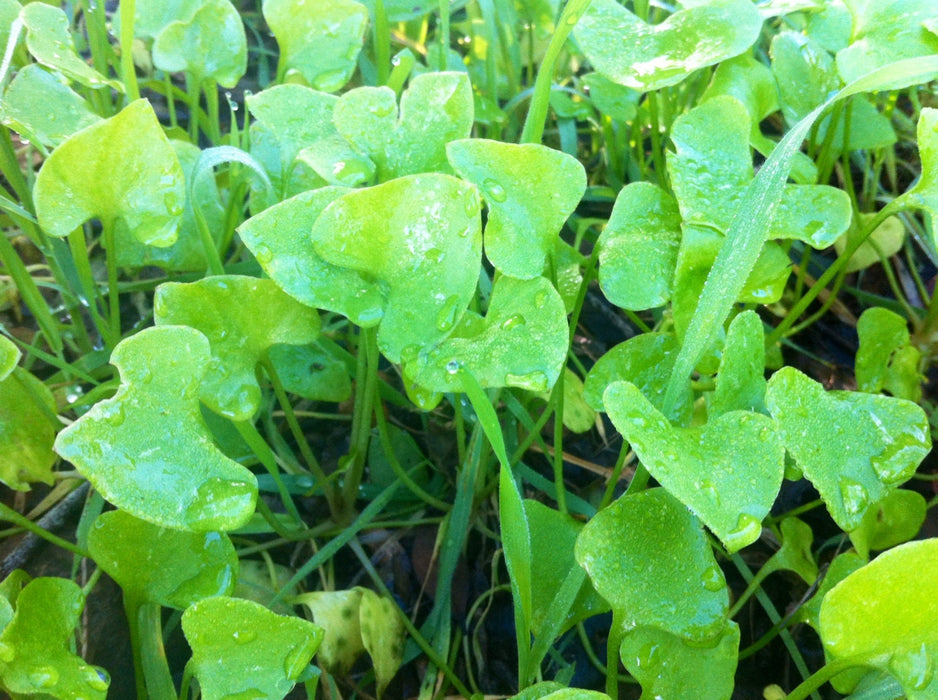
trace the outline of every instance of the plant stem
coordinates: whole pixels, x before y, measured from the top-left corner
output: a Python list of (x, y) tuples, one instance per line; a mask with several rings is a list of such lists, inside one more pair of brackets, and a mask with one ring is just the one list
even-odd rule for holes
[(135, 13), (136, 0), (124, 0), (121, 4), (120, 31), (120, 46), (121, 54), (120, 59), (122, 80), (125, 86), (128, 102), (132, 102), (140, 98), (140, 95), (133, 58), (133, 48)]
[(92, 559), (91, 554), (82, 548), (51, 533), (3, 503), (0, 503), (0, 519), (9, 522), (30, 532), (54, 545), (81, 557)]
[(356, 377), (355, 413), (353, 419), (350, 451), (348, 455), (349, 463), (346, 471), (341, 493), (341, 522), (350, 518), (362, 479), (371, 431), (371, 420), (376, 397), (378, 380), (377, 373), (378, 362), (377, 333), (375, 328), (361, 328), (360, 333), (359, 362)]

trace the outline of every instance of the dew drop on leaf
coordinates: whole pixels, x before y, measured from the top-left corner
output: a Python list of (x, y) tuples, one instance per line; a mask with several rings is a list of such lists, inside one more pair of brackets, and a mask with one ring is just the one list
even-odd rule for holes
[(85, 682), (92, 690), (104, 692), (108, 689), (110, 682), (110, 677), (107, 671), (101, 668), (92, 666), (83, 666), (80, 671)]
[(730, 551), (736, 551), (758, 539), (761, 533), (762, 526), (760, 520), (747, 513), (742, 513), (739, 517), (735, 528), (724, 538), (724, 543)]
[(458, 360), (450, 360), (445, 367), (446, 370), (449, 375), (453, 375), (457, 374), (460, 370), (461, 366)]
[(243, 512), (254, 499), (253, 487), (247, 482), (225, 480), (214, 476), (198, 488), (196, 498), (186, 510), (185, 519), (189, 526), (197, 530), (221, 529), (227, 524), (231, 513)]
[(54, 667), (48, 666), (36, 666), (28, 673), (28, 677), (31, 683), (38, 688), (50, 689), (57, 684), (59, 677), (58, 671)]
[(460, 300), (457, 295), (452, 295), (446, 299), (437, 316), (436, 325), (438, 329), (443, 332), (451, 330), (456, 322), (459, 310)]
[(513, 314), (502, 322), (501, 327), (504, 330), (510, 330), (524, 325), (526, 321), (523, 315), (519, 314)]
[(843, 503), (844, 511), (852, 518), (861, 514), (865, 509), (869, 502), (869, 495), (866, 489), (863, 485), (848, 478), (842, 478), (838, 484)]
[(726, 584), (722, 572), (718, 566), (710, 566), (704, 573), (702, 577), (702, 584), (705, 589), (712, 592), (716, 592), (722, 590)]
[(652, 670), (661, 665), (660, 645), (652, 642), (649, 642), (641, 647), (636, 658), (637, 665), (644, 670)]
[(258, 244), (255, 248), (255, 257), (261, 265), (265, 265), (271, 262), (274, 256), (270, 248), (264, 244)]
[(548, 376), (543, 372), (539, 371), (535, 371), (530, 373), (520, 375), (512, 374), (506, 374), (505, 381), (505, 385), (516, 387), (534, 392), (542, 392), (547, 390), (548, 386)]
[(483, 182), (483, 187), (488, 196), (492, 201), (500, 203), (505, 202), (507, 198), (507, 194), (503, 186), (495, 180), (488, 179)]
[(901, 682), (907, 688), (913, 690), (924, 690), (932, 682), (934, 671), (932, 662), (925, 644), (924, 642), (917, 652), (907, 652), (894, 654), (890, 660), (889, 665), (891, 671)]
[(256, 632), (253, 630), (237, 630), (232, 635), (235, 642), (239, 644), (247, 644), (256, 639)]

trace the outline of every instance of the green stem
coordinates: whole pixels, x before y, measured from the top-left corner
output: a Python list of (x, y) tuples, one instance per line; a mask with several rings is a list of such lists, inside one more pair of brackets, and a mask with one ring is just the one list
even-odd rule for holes
[[(140, 664), (145, 682), (145, 695), (141, 697), (151, 700), (174, 700), (177, 696), (163, 645), (161, 617), (161, 607), (155, 603), (138, 603), (135, 611), (128, 610), (128, 619), (133, 611), (138, 627), (138, 640), (140, 645), (135, 652), (135, 661), (138, 652), (140, 656)], [(131, 597), (131, 605), (135, 602)]]
[(60, 548), (64, 549), (78, 556), (90, 559), (92, 558), (90, 553), (80, 547), (65, 540), (55, 535), (41, 527), (28, 518), (17, 512), (5, 504), (0, 503), (0, 520), (6, 521), (24, 529)]
[(618, 672), (620, 660), (620, 649), (622, 641), (622, 627), (621, 612), (614, 610), (610, 629), (607, 640), (606, 671), (606, 694), (613, 700), (618, 700)]
[[(270, 474), (276, 486), (284, 506), (295, 522), (298, 528), (304, 528), (304, 523), (288, 490), (280, 477), (279, 470), (274, 453), (252, 423), (247, 419), (246, 421), (232, 421), (239, 434), (245, 441)], [(259, 500), (258, 506), (262, 505)]]
[(373, 36), (375, 51), (378, 86), (386, 85), (390, 74), (390, 47), (391, 41), (389, 23), (385, 6), (384, 0), (375, 0), (375, 18)]
[(120, 46), (121, 54), (120, 59), (122, 80), (125, 86), (127, 98), (129, 102), (139, 99), (140, 95), (135, 66), (133, 60), (133, 48), (135, 13), (136, 0), (124, 0), (121, 4), (120, 31)]
[(355, 416), (352, 428), (350, 452), (348, 456), (350, 460), (342, 487), (341, 501), (343, 519), (348, 518), (352, 511), (362, 479), (371, 431), (371, 420), (374, 408), (378, 382), (377, 369), (379, 361), (376, 328), (361, 328), (360, 333), (359, 362), (356, 377), (356, 393)]
[(848, 657), (846, 658), (836, 659), (830, 662), (806, 679), (786, 696), (786, 700), (804, 700), (815, 692), (832, 678), (845, 670), (858, 665), (858, 660)]
[(450, 13), (449, 0), (439, 0), (439, 7), (440, 22), (438, 32), (440, 47), (440, 55), (436, 70), (441, 72), (447, 70), (447, 64), (450, 41)]
[(562, 368), (552, 393), (552, 403), (554, 403), (554, 440), (553, 469), (554, 481), (557, 494), (557, 500), (558, 510), (564, 514), (568, 513), (566, 497), (566, 490), (563, 475), (563, 440), (564, 426), (563, 421), (564, 399), (564, 388), (565, 370)]
[(103, 235), (106, 252), (106, 263), (108, 286), (108, 324), (111, 341), (107, 344), (111, 350), (121, 338), (121, 325), (118, 280), (118, 273), (116, 257), (115, 227), (120, 224), (118, 220), (104, 226)]

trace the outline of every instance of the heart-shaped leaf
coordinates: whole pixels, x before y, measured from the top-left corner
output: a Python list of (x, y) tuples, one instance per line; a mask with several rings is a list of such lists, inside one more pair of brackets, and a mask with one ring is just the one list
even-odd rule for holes
[(562, 152), (536, 144), (512, 144), (482, 139), (465, 139), (452, 142), (446, 146), (449, 162), (460, 176), (478, 186), (486, 201), (488, 217), (484, 233), (485, 254), (494, 266), (504, 274), (523, 279), (541, 276), (548, 258), (553, 252), (562, 226), (579, 202), (586, 188), (586, 178), (583, 166), (574, 158)]
[(921, 399), (923, 378), (920, 373), (921, 351), (912, 344), (906, 318), (881, 307), (873, 307), (864, 311), (857, 323), (859, 346), (855, 361), (855, 370), (858, 387), (863, 392), (876, 393), (885, 390), (894, 396), (917, 402)]
[[(51, 392), (42, 381), (23, 369), (13, 367), (11, 373), (0, 381), (0, 480), (11, 488), (22, 491), (28, 491), (32, 482), (54, 483), (52, 468), (56, 460), (52, 449), (58, 424), (56, 416), (56, 402)], [(13, 364), (18, 360), (19, 352), (14, 345)], [(13, 344), (4, 337), (0, 336), (5, 343)]]
[(270, 346), (280, 343), (299, 345), (310, 343), (319, 335), (319, 316), (315, 310), (301, 304), (283, 292), (270, 280), (224, 274), (191, 283), (164, 283), (157, 288), (154, 300), (154, 318), (157, 325), (185, 325), (201, 331), (210, 341), (212, 358), (202, 381), (200, 397), (211, 409), (236, 421), (249, 420), (259, 407), (261, 395), (255, 374), (255, 367)]
[(428, 390), (438, 392), (465, 392), (460, 370), (469, 370), (482, 387), (512, 386), (533, 391), (545, 391), (556, 382), (566, 357), (569, 332), (562, 300), (549, 281), (542, 277), (524, 281), (502, 275), (495, 283), (487, 313), (483, 322), (467, 312), (466, 322), (456, 327), (452, 334), (437, 345), (412, 357), (404, 357), (404, 374), (406, 379)]
[(907, 200), (911, 206), (924, 210), (930, 219), (934, 230), (938, 230), (936, 226), (938, 222), (938, 109), (922, 108), (917, 128), (917, 141), (919, 148), (919, 156), (921, 163), (921, 175), (917, 183), (901, 197)]
[(111, 88), (123, 92), (122, 83), (108, 79), (90, 66), (78, 56), (69, 29), (69, 21), (64, 11), (59, 7), (43, 3), (31, 3), (24, 6), (20, 13), (20, 18), (27, 31), (26, 38), (26, 46), (37, 62), (47, 67), (60, 72), (70, 79), (90, 88)]
[(714, 0), (705, 4), (677, 11), (660, 24), (654, 25), (647, 24), (614, 0), (593, 0), (577, 25), (575, 32), (578, 45), (596, 70), (615, 82), (640, 90), (649, 91), (677, 84), (694, 71), (743, 53), (756, 41), (762, 26), (762, 17), (749, 0)]
[(579, 535), (575, 549), (576, 560), (588, 573), (596, 589), (622, 617), (624, 632), (644, 627), (652, 627), (694, 642), (710, 642), (725, 629), (728, 595), (725, 580), (697, 519), (677, 500), (663, 489), (655, 488), (637, 494), (624, 496), (596, 514), (587, 524)]
[(4, 92), (0, 108), (0, 121), (33, 142), (49, 148), (55, 148), (74, 133), (99, 121), (100, 117), (91, 110), (86, 100), (72, 90), (56, 75), (33, 63), (21, 69)]
[[(142, 0), (135, 3), (134, 36), (150, 39), (155, 38), (163, 28), (174, 21), (188, 21), (202, 4), (202, 0)], [(112, 22), (112, 26), (120, 27), (120, 7), (118, 7)]]
[(666, 631), (647, 627), (635, 629), (624, 636), (620, 650), (620, 656), (625, 667), (642, 686), (643, 696), (661, 698), (681, 698), (691, 692), (697, 700), (726, 700), (732, 696), (739, 646), (739, 626), (734, 622), (729, 622), (721, 633), (705, 645), (689, 644), (680, 637)]
[(295, 70), (313, 88), (327, 92), (336, 92), (346, 84), (355, 70), (368, 19), (367, 8), (354, 0), (267, 0), (263, 4), (263, 14), (280, 47), (280, 63), (278, 74), (285, 77)]
[(761, 320), (754, 311), (745, 311), (732, 320), (727, 333), (716, 382), (716, 388), (708, 404), (708, 415), (712, 418), (734, 410), (764, 412), (766, 387), (764, 333)]
[(92, 125), (68, 138), (45, 162), (36, 179), (34, 194), (37, 216), (41, 227), (52, 236), (65, 236), (88, 219), (98, 217), (106, 229), (121, 224), (142, 243), (164, 247), (173, 243), (185, 200), (184, 175), (176, 154), (163, 132), (149, 103), (138, 99), (113, 117)]
[(792, 571), (802, 578), (809, 585), (814, 583), (818, 576), (818, 567), (811, 548), (813, 541), (813, 532), (810, 526), (792, 515), (784, 519), (780, 525), (781, 535), (781, 546), (763, 566), (760, 570), (760, 576), (764, 577), (773, 572), (780, 570)]
[(247, 66), (247, 43), (241, 16), (229, 0), (201, 0), (200, 6), (191, 16), (173, 21), (162, 28), (155, 38), (152, 49), (153, 62), (156, 67), (167, 72), (185, 72), (191, 75), (196, 85), (200, 85), (207, 80), (212, 80), (227, 88), (233, 88), (245, 73)]
[(339, 133), (356, 148), (369, 156), (376, 166), (379, 181), (383, 182), (406, 175), (431, 172), (451, 173), (446, 153), (446, 143), (469, 137), (474, 113), (472, 92), (468, 76), (463, 72), (423, 73), (414, 78), (401, 97), (399, 119), (395, 92), (388, 87), (360, 87), (343, 94), (335, 106), (334, 123)]
[(903, 489), (898, 489), (889, 493), (874, 507), (868, 509), (860, 526), (850, 533), (850, 539), (861, 556), (868, 558), (870, 550), (881, 551), (910, 540), (918, 534), (925, 520), (927, 512), (927, 504), (924, 497), (919, 492)]
[(934, 3), (930, 0), (884, 0), (876, 2), (865, 0), (843, 0), (853, 18), (851, 41), (850, 45), (837, 53), (837, 66), (844, 81), (848, 83), (871, 71), (899, 60), (938, 53), (938, 37), (927, 30), (922, 24), (927, 20), (934, 20), (937, 13)]
[(402, 350), (413, 345), (421, 347), (437, 342), (450, 333), (463, 314), (476, 288), (481, 254), (480, 198), (475, 187), (450, 176), (438, 174), (427, 174), (398, 178), (382, 185), (351, 192), (332, 202), (314, 222), (312, 233), (314, 249), (327, 263), (355, 271), (369, 278), (386, 299), (378, 337), (379, 346), (389, 361), (400, 362)]
[(140, 603), (153, 603), (182, 610), (201, 599), (213, 596), (231, 594), (237, 577), (238, 561), (233, 545), (226, 535), (216, 532), (195, 533), (163, 528), (136, 518), (122, 510), (105, 512), (97, 518), (88, 534), (88, 547), (97, 564), (120, 585), (125, 595)]
[(326, 262), (315, 252), (310, 232), (323, 210), (332, 202), (348, 192), (345, 188), (325, 187), (318, 190), (302, 193), (269, 208), (245, 222), (238, 230), (241, 239), (258, 260), (264, 270), (282, 290), (305, 305), (340, 313), (357, 325), (367, 328), (378, 324), (384, 314), (384, 298), (380, 289), (362, 273)]
[(202, 378), (210, 362), (209, 340), (196, 329), (176, 326), (145, 329), (122, 341), (113, 351), (111, 361), (120, 371), (122, 382), (115, 397), (102, 401), (58, 435), (54, 448), (62, 458), (71, 461), (107, 500), (131, 514), (160, 526), (200, 532), (235, 529), (245, 523), (253, 513), (258, 492), (254, 474), (216, 450), (200, 413), (198, 397)]
[(676, 202), (667, 192), (650, 183), (639, 182), (629, 184), (619, 192), (608, 222), (599, 239), (599, 278), (602, 289), (609, 301), (624, 309), (640, 310), (663, 306), (670, 298), (674, 271), (681, 239), (681, 221)]
[(228, 698), (284, 698), (307, 670), (312, 657), (322, 641), (324, 631), (312, 623), (294, 616), (281, 616), (252, 601), (223, 597), (210, 597), (191, 605), (182, 615), (182, 629), (192, 650), (191, 666), (205, 700), (222, 700)]
[[(903, 544), (883, 553), (872, 562), (851, 574), (828, 592), (823, 601), (820, 614), (820, 635), (829, 660), (855, 658), (858, 665), (871, 666), (889, 672), (900, 682), (909, 700), (925, 700), (938, 696), (938, 675), (934, 672), (938, 656), (938, 600), (928, 586), (922, 586), (919, 582), (934, 580), (938, 573), (938, 538)], [(853, 689), (850, 680), (839, 684), (835, 678), (834, 684), (839, 692), (846, 693)]]
[(794, 614), (792, 621), (803, 622), (809, 625), (817, 631), (819, 630), (819, 617), (823, 600), (827, 593), (850, 574), (864, 566), (868, 562), (852, 550), (838, 555), (831, 561), (824, 575), (820, 580), (820, 584), (815, 594), (809, 599), (807, 603)]
[(31, 580), (15, 598), (15, 614), (0, 634), (0, 687), (17, 696), (37, 696), (63, 698), (87, 698), (91, 700), (105, 700), (110, 680), (106, 670), (87, 664), (69, 650), (84, 603), (84, 596), (80, 587), (69, 579), (48, 577)]
[(676, 428), (649, 402), (637, 387), (627, 382), (615, 382), (605, 390), (603, 401), (607, 414), (649, 471), (663, 486), (696, 514), (720, 539), (731, 553), (754, 542), (761, 534), (761, 522), (767, 515), (778, 493), (784, 475), (784, 448), (771, 420), (763, 415), (746, 411), (731, 411), (711, 420), (702, 427)]
[(307, 399), (319, 401), (340, 402), (347, 400), (351, 395), (351, 380), (345, 363), (316, 344), (303, 346), (282, 344), (270, 347), (268, 355), (285, 390)]
[(790, 366), (775, 373), (768, 383), (766, 404), (780, 431), (786, 448), (804, 474), (817, 488), (835, 522), (847, 532), (859, 526), (866, 512), (899, 484), (910, 478), (931, 447), (927, 418), (921, 408), (912, 402), (892, 397), (841, 391), (826, 392), (821, 385)]

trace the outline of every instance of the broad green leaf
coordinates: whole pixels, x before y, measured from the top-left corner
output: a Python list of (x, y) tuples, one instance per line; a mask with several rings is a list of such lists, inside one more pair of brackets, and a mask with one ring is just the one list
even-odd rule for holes
[(922, 108), (917, 128), (917, 141), (919, 148), (919, 156), (921, 163), (921, 176), (915, 185), (902, 195), (902, 199), (907, 200), (910, 206), (923, 210), (928, 216), (932, 224), (933, 240), (938, 238), (938, 193), (938, 109)]
[[(598, 411), (605, 411), (603, 396), (607, 387), (616, 381), (625, 380), (638, 387), (658, 411), (663, 409), (664, 390), (673, 367), (679, 344), (671, 333), (644, 333), (617, 345), (601, 356), (588, 374), (584, 387), (584, 398), (591, 407)], [(689, 381), (675, 408), (675, 420), (683, 425), (691, 416), (693, 398)]]
[(276, 38), (280, 49), (278, 76), (287, 77), (295, 70), (311, 87), (324, 92), (336, 92), (345, 86), (355, 70), (368, 20), (368, 13), (366, 7), (353, 0), (264, 0), (262, 9), (265, 20)]
[(926, 518), (927, 506), (924, 496), (915, 491), (899, 489), (886, 495), (875, 507), (868, 509), (860, 526), (849, 534), (851, 540), (861, 557), (868, 558), (870, 550), (881, 551), (910, 540), (918, 534)]
[(122, 341), (113, 351), (111, 361), (118, 369), (123, 382), (114, 397), (98, 403), (82, 417), (59, 433), (54, 447), (60, 456), (73, 464), (108, 501), (135, 516), (161, 526), (200, 532), (235, 529), (247, 521), (253, 512), (257, 495), (256, 479), (252, 473), (216, 450), (200, 413), (198, 397), (202, 378), (210, 362), (209, 340), (195, 329), (173, 325), (146, 329)]
[(375, 164), (379, 183), (406, 175), (431, 172), (451, 173), (446, 153), (446, 143), (469, 137), (473, 122), (473, 96), (468, 76), (461, 72), (423, 73), (414, 78), (401, 97), (399, 117), (395, 92), (387, 87), (362, 87), (351, 90), (341, 96), (335, 107), (333, 118), (336, 129), (349, 143), (369, 157)]
[(284, 698), (307, 670), (311, 659), (323, 639), (323, 630), (312, 623), (294, 616), (281, 616), (252, 601), (223, 597), (210, 597), (191, 605), (182, 615), (182, 629), (192, 650), (191, 668), (199, 683), (204, 700), (221, 700), (231, 698)]
[(469, 370), (483, 387), (512, 386), (533, 391), (544, 391), (554, 385), (563, 366), (569, 343), (569, 330), (562, 300), (547, 279), (540, 277), (525, 281), (502, 275), (495, 283), (487, 313), (482, 323), (473, 312), (466, 312), (466, 322), (457, 326), (450, 335), (438, 344), (413, 356), (404, 354), (404, 378), (428, 390), (440, 392), (461, 392), (465, 390), (460, 369)]
[(106, 229), (121, 225), (142, 243), (164, 247), (174, 243), (185, 200), (184, 175), (177, 156), (163, 132), (149, 103), (138, 99), (113, 117), (90, 126), (68, 138), (45, 162), (36, 179), (33, 193), (40, 226), (51, 236), (64, 237), (88, 219), (99, 218)]
[(728, 622), (723, 630), (705, 645), (689, 643), (673, 633), (649, 627), (635, 629), (624, 636), (620, 650), (620, 656), (625, 667), (642, 686), (643, 696), (659, 698), (677, 698), (691, 695), (698, 700), (729, 700), (733, 692), (740, 638), (739, 627), (735, 622)]
[(255, 373), (255, 367), (270, 346), (280, 343), (302, 345), (314, 341), (319, 331), (319, 317), (316, 311), (299, 303), (279, 289), (273, 281), (233, 275), (211, 277), (192, 283), (164, 283), (157, 288), (154, 300), (154, 318), (157, 325), (185, 325), (200, 331), (209, 339), (212, 357), (201, 383), (200, 398), (213, 410), (236, 421), (249, 420), (259, 408), (261, 396)]
[(766, 404), (782, 435), (786, 448), (804, 474), (817, 488), (835, 522), (847, 532), (859, 526), (867, 510), (912, 475), (931, 447), (927, 418), (919, 406), (903, 399), (855, 392), (825, 391), (821, 385), (790, 366), (775, 373), (768, 383)]
[(346, 364), (315, 344), (304, 346), (281, 344), (269, 347), (268, 355), (285, 390), (309, 400), (335, 402), (346, 401), (351, 395), (351, 381)]
[(562, 684), (555, 681), (542, 681), (526, 688), (516, 695), (511, 697), (510, 700), (609, 700), (609, 696), (604, 693), (576, 688), (566, 687)]
[(723, 633), (728, 605), (728, 594), (725, 580), (697, 519), (677, 500), (663, 489), (654, 488), (632, 495), (624, 496), (596, 514), (581, 531), (575, 549), (576, 560), (588, 573), (596, 589), (622, 617), (624, 632), (644, 627), (653, 627), (693, 642), (704, 643)]
[(553, 252), (562, 227), (579, 202), (586, 188), (585, 169), (576, 159), (562, 152), (537, 144), (513, 144), (481, 139), (465, 139), (449, 143), (446, 148), (449, 161), (458, 175), (479, 187), (487, 205), (488, 217), (484, 232), (485, 253), (492, 265), (504, 274), (523, 279), (528, 279), (541, 276), (548, 259)]
[[(0, 0), (0, 46), (6, 48), (10, 35), (10, 31), (14, 22), (19, 16), (22, 9), (21, 3), (17, 0)], [(17, 66), (17, 63), (12, 64)]]
[[(595, 426), (596, 412), (586, 401), (584, 395), (584, 382), (568, 367), (564, 367), (563, 400), (563, 414), (562, 419), (565, 427), (575, 433), (586, 433)], [(550, 392), (543, 392), (540, 397), (545, 401), (550, 402)]]
[(281, 615), (288, 615), (293, 614), (293, 606), (282, 600), (270, 605), (277, 595), (289, 582), (295, 573), (293, 569), (277, 564), (269, 564), (268, 562), (248, 559), (243, 559), (238, 562), (238, 577), (232, 597), (240, 598), (253, 601), (269, 608), (274, 612)]
[(233, 88), (245, 73), (247, 66), (247, 42), (241, 16), (229, 0), (201, 0), (201, 6), (189, 18), (172, 21), (157, 34), (152, 47), (153, 62), (156, 67), (167, 72), (185, 72), (191, 76), (197, 86), (210, 79), (227, 88)]
[(781, 536), (781, 546), (763, 566), (762, 571), (766, 574), (780, 570), (792, 571), (802, 578), (809, 585), (814, 583), (818, 576), (818, 567), (811, 549), (813, 541), (813, 532), (810, 526), (793, 516), (788, 516), (780, 524)]
[(84, 595), (78, 585), (66, 578), (43, 577), (30, 581), (16, 597), (14, 617), (0, 634), (0, 687), (17, 696), (36, 696), (69, 699), (105, 700), (110, 680), (106, 670), (88, 664), (69, 650), (84, 603)]
[[(438, 10), (439, 4), (433, 0), (388, 0), (383, 4), (389, 22), (403, 22), (420, 17), (428, 13)], [(362, 4), (368, 8), (369, 16), (373, 18), (375, 16), (376, 0), (363, 0)]]
[(86, 100), (72, 90), (55, 74), (45, 70), (36, 64), (30, 64), (20, 70), (5, 91), (0, 106), (0, 121), (33, 142), (52, 149), (58, 146), (70, 135), (99, 121), (100, 117), (92, 112)]
[(28, 491), (32, 482), (54, 483), (52, 468), (56, 460), (55, 454), (52, 449), (57, 429), (56, 404), (51, 392), (42, 381), (21, 368), (13, 368), (12, 373), (0, 381), (0, 480), (12, 489)]
[(303, 148), (297, 155), (297, 160), (312, 169), (318, 176), (331, 185), (346, 187), (354, 187), (372, 185), (375, 177), (375, 167), (371, 159), (357, 152), (344, 138), (336, 134), (332, 136), (319, 139), (315, 144)]
[(844, 81), (848, 83), (874, 70), (900, 60), (938, 53), (938, 37), (926, 30), (922, 22), (938, 17), (938, 10), (932, 0), (844, 0), (853, 18), (853, 26), (850, 45), (837, 53), (837, 66)]
[(651, 474), (669, 491), (696, 514), (732, 553), (756, 541), (762, 533), (761, 522), (768, 514), (781, 486), (784, 470), (784, 449), (772, 421), (764, 415), (745, 411), (731, 411), (709, 421), (703, 427), (675, 428), (645, 397), (637, 387), (627, 382), (615, 382), (605, 390), (603, 400), (608, 416)]
[(241, 239), (259, 262), (267, 275), (286, 293), (307, 306), (329, 310), (344, 315), (357, 325), (367, 327), (377, 325), (384, 314), (384, 299), (381, 289), (363, 273), (328, 263), (315, 252), (310, 232), (322, 211), (332, 202), (348, 192), (345, 188), (325, 187), (314, 191), (302, 193), (269, 208), (246, 221), (238, 230)]
[(103, 513), (97, 518), (88, 534), (88, 547), (96, 563), (119, 584), (125, 595), (140, 603), (153, 603), (182, 610), (201, 599), (213, 596), (231, 594), (237, 577), (238, 561), (233, 545), (226, 535), (216, 532), (186, 532), (159, 527), (120, 510)]
[(708, 414), (711, 419), (734, 410), (765, 412), (765, 399), (766, 381), (764, 377), (765, 360), (764, 334), (761, 319), (754, 311), (746, 311), (734, 318), (728, 330), (716, 382), (716, 388), (708, 404)]
[(894, 396), (917, 402), (921, 399), (923, 378), (919, 371), (921, 351), (912, 345), (906, 318), (881, 307), (873, 307), (864, 311), (857, 322), (857, 331), (859, 338), (859, 346), (856, 356), (855, 372), (859, 391), (875, 393), (885, 390)]
[(0, 335), (0, 382), (8, 378), (16, 367), (22, 355), (22, 353), (14, 342), (4, 335)]
[(852, 20), (851, 15), (843, 0), (826, 0), (817, 10), (809, 14), (806, 19), (805, 32), (808, 36), (829, 51), (835, 53), (849, 46), (852, 27)]
[[(164, 27), (175, 21), (189, 21), (202, 4), (202, 0), (137, 0), (135, 4), (134, 35), (139, 38), (154, 39)], [(120, 27), (120, 8), (119, 5), (112, 22), (112, 27)]]
[(363, 589), (359, 612), (361, 633), (363, 646), (371, 657), (376, 679), (377, 697), (381, 697), (388, 684), (401, 666), (404, 651), (405, 629), (395, 602), (388, 598), (380, 596), (368, 589)]
[(838, 555), (830, 562), (817, 590), (807, 603), (794, 614), (792, 620), (796, 622), (803, 622), (811, 626), (815, 631), (819, 631), (819, 615), (826, 594), (850, 574), (859, 569), (868, 562), (852, 550)]
[(122, 83), (108, 79), (90, 66), (78, 56), (69, 29), (69, 19), (61, 8), (39, 2), (29, 4), (23, 7), (20, 17), (26, 30), (26, 45), (37, 62), (51, 69), (59, 71), (70, 79), (90, 88), (111, 88), (123, 92)]
[[(572, 568), (578, 566), (573, 553), (577, 538), (583, 527), (582, 523), (567, 515), (536, 501), (524, 500), (524, 507), (529, 528), (531, 551), (537, 554), (531, 558), (531, 587), (532, 601), (530, 626), (533, 636), (538, 637), (545, 625), (551, 622), (549, 618), (552, 604), (564, 579)], [(564, 620), (558, 627), (559, 634), (579, 622), (609, 609), (608, 604), (598, 595), (589, 582), (583, 582), (569, 610), (564, 611)]]
[(752, 137), (761, 136), (758, 124), (779, 108), (777, 88), (771, 70), (748, 52), (720, 63), (713, 75), (711, 82), (701, 99), (703, 101), (723, 95), (735, 97), (746, 109), (750, 117), (750, 126)]
[(619, 192), (608, 222), (599, 239), (599, 281), (604, 294), (614, 304), (624, 309), (641, 310), (664, 305), (670, 298), (675, 266), (681, 239), (680, 217), (675, 200), (665, 191), (650, 183), (639, 182), (628, 185)]
[(371, 280), (385, 298), (384, 314), (381, 319), (378, 337), (379, 346), (389, 361), (400, 362), (404, 347), (431, 345), (449, 334), (462, 316), (475, 291), (482, 247), (479, 194), (474, 186), (447, 175), (427, 174), (404, 177), (368, 189), (352, 191), (329, 204), (314, 223), (312, 233), (314, 249), (321, 258), (330, 264), (357, 272)]
[(293, 599), (294, 604), (306, 607), (317, 625), (324, 630), (323, 640), (317, 651), (317, 662), (327, 673), (342, 676), (347, 673), (364, 649), (361, 631), (361, 600), (365, 589), (358, 587), (349, 590), (321, 591), (302, 594)]
[[(519, 676), (525, 676), (524, 670), (528, 663), (529, 650), (528, 645), (533, 617), (533, 555), (530, 529), (522, 499), (509, 465), (500, 456), (501, 466), (499, 476), (498, 499), (498, 516), (502, 547), (509, 576), (519, 657)], [(485, 396), (477, 384), (473, 387)], [(473, 394), (470, 388), (469, 397), (473, 401)]]
[(587, 90), (591, 101), (596, 109), (603, 114), (618, 121), (631, 122), (636, 116), (641, 93), (637, 91), (614, 82), (599, 73), (594, 72), (583, 76), (582, 81)]
[(783, 191), (783, 197), (775, 213), (768, 234), (769, 238), (799, 240), (816, 249), (828, 248), (847, 230), (851, 222), (853, 212), (850, 197), (844, 190), (824, 185), (805, 185), (785, 184)]
[[(927, 700), (938, 696), (938, 677), (935, 673), (935, 664), (938, 657), (938, 600), (929, 586), (919, 584), (938, 577), (938, 538), (903, 544), (883, 553), (872, 562), (848, 576), (826, 595), (821, 606), (819, 632), (829, 660), (854, 658), (857, 664), (888, 671), (900, 682), (908, 700)], [(835, 678), (834, 685), (840, 693), (852, 690), (849, 683), (839, 684)]]
[(578, 45), (596, 70), (615, 82), (638, 90), (649, 91), (677, 84), (694, 71), (741, 54), (757, 40), (763, 19), (749, 0), (714, 0), (706, 5), (679, 10), (658, 25), (647, 24), (613, 0), (594, 0), (576, 25), (575, 34)]

